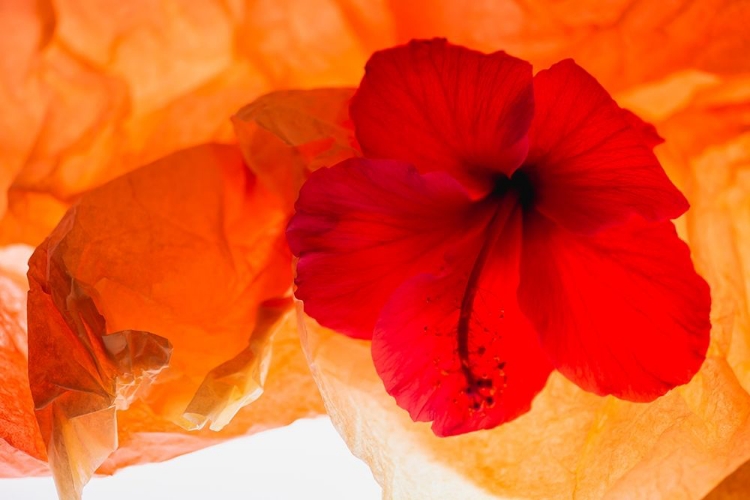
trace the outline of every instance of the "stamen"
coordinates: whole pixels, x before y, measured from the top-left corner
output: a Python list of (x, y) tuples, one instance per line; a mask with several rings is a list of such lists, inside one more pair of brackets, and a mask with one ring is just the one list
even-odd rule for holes
[(470, 366), (469, 351), (469, 340), (470, 324), (481, 275), (492, 249), (504, 230), (514, 211), (519, 208), (519, 193), (514, 189), (507, 189), (508, 183), (503, 183), (501, 192), (494, 195), (500, 199), (497, 209), (487, 227), (487, 235), (479, 252), (469, 275), (460, 308), (460, 313), (457, 330), (457, 336), (458, 346), (457, 351), (461, 364), (461, 368), (467, 382), (467, 394), (472, 394), (475, 388), (481, 388), (486, 384), (473, 374)]

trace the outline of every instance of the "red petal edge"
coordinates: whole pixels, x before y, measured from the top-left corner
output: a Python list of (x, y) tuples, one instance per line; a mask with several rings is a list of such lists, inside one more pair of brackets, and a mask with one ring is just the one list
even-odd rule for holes
[(621, 107), (622, 115), (624, 118), (630, 125), (640, 136), (645, 145), (653, 149), (656, 146), (664, 142), (664, 140), (658, 133), (654, 125), (643, 120), (637, 115), (631, 111)]
[(522, 309), (538, 331), (544, 348), (559, 371), (582, 388), (600, 395), (612, 394), (619, 398), (634, 401), (650, 401), (691, 380), (703, 363), (709, 342), (710, 324), (710, 293), (707, 283), (695, 272), (687, 245), (678, 238), (672, 222), (648, 222), (636, 218), (623, 225), (588, 236), (573, 233), (536, 214), (525, 221), (519, 299)]
[(406, 45), (376, 52), (367, 63), (365, 75), (352, 101), (350, 112), (358, 140), (366, 157), (399, 159), (413, 164), (420, 172), (441, 171), (449, 173), (478, 195), (492, 190), (491, 176), (500, 172), (510, 175), (521, 164), (528, 150), (527, 134), (533, 115), (532, 71), (529, 63), (500, 52), (486, 54), (451, 44), (441, 38), (427, 41), (413, 41)]
[(371, 338), (375, 323), (382, 307), (396, 288), (412, 276), (441, 269), (446, 256), (472, 235), (466, 224), (476, 224), (479, 228), (486, 221), (471, 201), (467, 192), (456, 180), (443, 173), (419, 174), (415, 168), (402, 162), (379, 160), (349, 159), (332, 167), (321, 169), (313, 173), (303, 187), (287, 230), (287, 239), (294, 255), (299, 257), (296, 280), (296, 297), (304, 302), (305, 312), (323, 325), (355, 338)]
[(535, 190), (535, 205), (540, 212), (569, 229), (580, 232), (590, 232), (627, 221), (634, 213), (652, 222), (676, 218), (688, 209), (688, 202), (668, 178), (652, 151), (658, 137), (652, 129), (633, 114), (620, 108), (595, 79), (571, 60), (565, 60), (537, 74), (534, 79), (535, 115), (529, 134), (530, 140), (529, 155), (523, 167), (531, 179)]

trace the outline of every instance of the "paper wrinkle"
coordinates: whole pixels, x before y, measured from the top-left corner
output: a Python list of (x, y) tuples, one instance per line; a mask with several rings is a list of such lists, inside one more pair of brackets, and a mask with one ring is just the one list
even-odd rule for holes
[(172, 351), (172, 346), (168, 339), (147, 332), (128, 330), (112, 333), (101, 338), (105, 348), (112, 358), (117, 370), (115, 407), (119, 410), (126, 410), (138, 396), (140, 392), (145, 392), (150, 384), (155, 380), (161, 371), (168, 367)]
[(185, 410), (184, 417), (193, 424), (193, 429), (199, 429), (208, 423), (211, 430), (219, 431), (229, 424), (236, 414), (244, 407), (258, 399), (262, 394), (269, 368), (272, 354), (272, 339), (282, 325), (284, 317), (289, 314), (292, 303), (291, 297), (271, 299), (260, 304), (255, 325), (246, 348), (235, 357), (213, 369), (208, 373)]
[[(84, 486), (96, 471), (107, 473), (132, 463), (163, 460), (235, 436), (257, 432), (323, 412), (318, 395), (298, 347), (288, 340), (296, 331), (287, 318), (290, 307), (291, 257), (283, 242), (284, 214), (245, 166), (238, 147), (205, 145), (183, 151), (115, 180), (83, 196), (32, 257), (29, 276), (32, 286), (29, 296), (31, 385), (40, 424), (61, 498), (79, 499)], [(278, 398), (297, 393), (296, 400), (281, 404)], [(270, 384), (272, 395), (263, 391)]]
[[(116, 409), (126, 409), (136, 396), (148, 386), (169, 363), (172, 348), (168, 340), (148, 332), (138, 331), (123, 331), (106, 335), (106, 322), (84, 287), (65, 269), (64, 254), (67, 248), (65, 238), (74, 225), (66, 223), (59, 226), (60, 230), (47, 241), (53, 252), (47, 253), (48, 245), (44, 244), (31, 256), (29, 277), (31, 282), (30, 307), (35, 314), (59, 314), (62, 321), (53, 323), (31, 322), (30, 337), (33, 349), (35, 338), (46, 337), (45, 345), (54, 349), (52, 353), (31, 352), (32, 368), (30, 378), (36, 411), (59, 496), (64, 500), (79, 500), (85, 485), (105, 459), (117, 448)], [(77, 352), (72, 370), (79, 373), (77, 381), (71, 379), (68, 372), (60, 372), (67, 360), (58, 360), (58, 364), (47, 369), (38, 365), (46, 355), (65, 356), (66, 352)], [(47, 310), (34, 309), (40, 302), (48, 306)], [(76, 214), (74, 210), (68, 215), (72, 220)]]
[[(152, 160), (201, 142), (235, 140), (227, 116), (255, 97), (276, 88), (357, 85), (365, 61), (374, 50), (419, 37), (446, 36), (453, 42), (486, 51), (502, 49), (533, 62), (536, 70), (571, 56), (643, 117), (655, 121), (667, 142), (656, 149), (663, 164), (694, 206), (677, 225), (690, 242), (696, 265), (711, 283), (714, 302), (711, 363), (682, 396), (691, 399), (678, 413), (683, 420), (702, 413), (710, 423), (715, 382), (727, 380), (728, 408), (742, 408), (744, 394), (750, 387), (750, 325), (748, 301), (748, 191), (747, 96), (747, 24), (750, 8), (746, 2), (706, 0), (675, 2), (619, 2), (615, 5), (593, 1), (548, 3), (433, 1), (371, 3), (339, 0), (232, 2), (201, 0), (182, 5), (164, 1), (156, 9), (148, 2), (57, 1), (0, 3), (0, 103), (6, 119), (0, 119), (0, 214), (0, 242), (40, 243), (82, 193)], [(436, 477), (421, 470), (421, 461), (440, 462), (441, 453), (453, 458), (453, 468), (472, 477), (473, 487), (492, 481), (529, 486), (522, 496), (542, 496), (551, 487), (586, 498), (593, 483), (609, 484), (610, 478), (596, 476), (609, 465), (623, 463), (607, 433), (610, 408), (587, 414), (591, 401), (574, 397), (554, 378), (549, 387), (572, 398), (566, 412), (580, 416), (580, 432), (590, 447), (580, 471), (589, 469), (588, 486), (582, 475), (572, 487), (567, 463), (575, 462), (584, 444), (566, 442), (557, 428), (545, 433), (547, 444), (561, 455), (533, 457), (520, 466), (507, 443), (499, 442), (489, 451), (500, 464), (481, 455), (488, 444), (481, 439), (428, 453), (433, 442), (411, 445), (405, 453), (413, 465), (393, 469), (391, 459), (368, 459), (392, 499), (425, 492)], [(221, 436), (238, 435), (323, 411), (285, 319), (281, 333), (274, 338), (274, 355), (267, 383), (274, 386), (237, 414)], [(157, 461), (216, 441), (218, 435), (186, 435), (137, 399), (118, 419), (122, 437), (130, 443), (106, 461), (106, 472), (140, 461), (133, 448)], [(358, 402), (359, 373), (332, 370), (316, 355), (312, 363), (335, 420), (350, 442), (379, 424), (347, 409)], [(712, 427), (736, 447), (706, 454), (704, 467), (716, 467), (707, 475), (682, 448), (663, 446), (651, 465), (681, 458), (694, 462), (675, 471), (677, 481), (705, 480), (701, 488), (736, 466), (747, 438), (740, 423), (724, 424), (724, 412)], [(264, 184), (283, 194), (288, 214), (304, 174), (276, 180), (271, 174)], [(360, 442), (364, 458), (393, 449), (400, 433), (387, 431), (382, 443), (369, 432)], [(653, 481), (654, 468), (646, 464), (618, 481), (619, 492), (638, 481)], [(331, 146), (325, 137), (295, 151), (295, 158), (314, 159)], [(265, 158), (245, 154), (248, 162), (273, 166), (274, 155), (286, 153), (272, 149)], [(273, 143), (272, 125), (252, 133), (258, 144)], [(530, 486), (512, 475), (516, 472), (535, 479)], [(658, 87), (650, 96), (638, 91), (644, 84)], [(295, 366), (289, 373), (274, 364), (284, 361)], [(683, 482), (673, 485), (682, 495), (689, 485)], [(335, 157), (316, 160), (321, 166), (334, 162)], [(387, 398), (375, 407), (392, 408)], [(289, 387), (301, 388), (288, 397)], [(343, 341), (342, 357), (350, 347)]]
[(6, 55), (0, 69), (0, 102), (10, 118), (0, 122), (0, 149), (7, 153), (0, 175), (0, 242), (40, 243), (79, 194), (164, 155), (205, 142), (234, 140), (227, 116), (260, 95), (280, 88), (305, 88), (356, 85), (371, 52), (416, 38), (447, 36), (452, 42), (488, 52), (500, 49), (532, 62), (538, 70), (571, 56), (612, 91), (622, 91), (684, 71), (737, 75), (750, 70), (746, 55), (748, 4), (729, 0), (687, 0), (666, 3), (625, 0), (604, 7), (594, 0), (555, 3), (507, 1), (489, 3), (452, 0), (397, 2), (365, 2), (348, 0), (248, 1), (197, 0), (186, 3), (133, 1), (112, 6), (111, 2), (59, 0), (55, 2), (6, 2), (1, 6), (0, 47)]
[(46, 451), (42, 437), (34, 415), (34, 406), (28, 380), (28, 358), (26, 336), (26, 294), (28, 290), (28, 283), (25, 277), (26, 265), (31, 249), (23, 244), (0, 248), (0, 478), (45, 475), (49, 474)]
[(278, 91), (260, 97), (238, 111), (231, 119), (247, 166), (258, 176), (258, 180), (279, 197), (286, 212), (292, 213), (299, 189), (312, 171), (325, 166), (330, 166), (350, 157), (361, 155), (348, 115), (348, 104), (354, 92), (351, 88)]

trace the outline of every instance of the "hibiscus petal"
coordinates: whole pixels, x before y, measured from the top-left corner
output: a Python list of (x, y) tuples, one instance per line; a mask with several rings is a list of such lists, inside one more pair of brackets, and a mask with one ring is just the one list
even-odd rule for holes
[(395, 292), (384, 308), (374, 334), (372, 348), (375, 367), (387, 390), (415, 421), (434, 421), (432, 428), (438, 436), (454, 435), (493, 427), (511, 420), (528, 411), (534, 396), (543, 388), (552, 368), (531, 325), (518, 308), (516, 296), (521, 239), (520, 210), (512, 209), (510, 219), (504, 220), (498, 243), (486, 242), (492, 249), (483, 263), (483, 251), (472, 245), (460, 254), (452, 256), (453, 265), (442, 276), (422, 275), (407, 282)]
[(653, 135), (636, 121), (631, 113), (624, 113), (597, 81), (571, 60), (565, 60), (539, 73), (534, 77), (535, 115), (529, 134), (531, 145), (524, 167), (534, 186), (535, 204), (538, 210), (551, 219), (575, 231), (588, 232), (627, 220), (634, 213), (650, 220), (674, 219), (688, 209), (687, 201), (667, 177), (651, 149), (655, 142)]
[[(473, 205), (466, 191), (456, 180), (443, 173), (420, 174), (416, 169), (404, 163), (384, 160), (349, 159), (331, 168), (321, 169), (313, 173), (303, 187), (296, 205), (296, 212), (287, 228), (287, 238), (293, 253), (300, 258), (297, 265), (296, 296), (305, 303), (305, 311), (324, 325), (356, 338), (370, 338), (381, 309), (395, 289), (411, 276), (442, 268), (446, 254), (472, 236), (472, 229), (481, 230), (486, 214)], [(466, 228), (466, 221), (473, 221), (472, 227)]]
[(633, 129), (640, 134), (641, 139), (647, 146), (652, 148), (664, 142), (664, 140), (658, 133), (655, 126), (645, 121), (628, 109), (621, 108), (622, 114), (625, 119)]
[(611, 394), (631, 401), (650, 401), (679, 385), (687, 383), (699, 369), (704, 360), (709, 341), (710, 294), (707, 284), (694, 270), (688, 247), (679, 239), (671, 222), (650, 223), (635, 219), (624, 225), (587, 236), (573, 234), (539, 215), (529, 217), (525, 228), (519, 297), (521, 306), (538, 331), (545, 349), (559, 370), (583, 389), (602, 395)]
[(448, 172), (468, 187), (483, 193), (491, 189), (491, 173), (502, 172), (510, 175), (521, 163), (528, 149), (526, 134), (533, 115), (533, 105), (531, 67), (528, 63), (501, 52), (486, 54), (450, 44), (444, 40), (437, 39), (429, 41), (414, 41), (406, 45), (375, 53), (367, 64), (366, 73), (352, 102), (351, 113), (357, 136), (366, 157), (401, 159), (413, 164), (422, 172), (438, 170)]

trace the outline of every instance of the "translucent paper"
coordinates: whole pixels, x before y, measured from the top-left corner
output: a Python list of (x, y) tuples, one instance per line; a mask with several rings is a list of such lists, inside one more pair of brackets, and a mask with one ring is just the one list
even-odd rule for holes
[(360, 153), (348, 115), (348, 103), (353, 93), (351, 88), (301, 91), (286, 91), (272, 93), (261, 97), (239, 110), (232, 118), (236, 134), (248, 166), (257, 176), (260, 182), (281, 199), (284, 209), (291, 212), (299, 190), (310, 172), (323, 166), (331, 165)]
[[(345, 107), (352, 90), (276, 93), (250, 105), (259, 95), (273, 90), (358, 85), (365, 61), (374, 50), (417, 37), (447, 36), (455, 43), (486, 51), (502, 49), (542, 67), (572, 56), (625, 105), (656, 125), (667, 141), (656, 149), (661, 161), (693, 206), (679, 224), (700, 272), (713, 287), (713, 330), (708, 362), (692, 383), (647, 406), (586, 395), (556, 375), (528, 415), (504, 428), (441, 441), (395, 406), (372, 371), (368, 345), (308, 326), (303, 335), (307, 355), (331, 416), (354, 452), (367, 461), (391, 498), (539, 498), (659, 496), (698, 499), (750, 456), (747, 433), (750, 381), (750, 317), (747, 295), (750, 264), (750, 149), (746, 2), (706, 0), (669, 2), (467, 2), (463, 1), (367, 2), (353, 0), (163, 1), (59, 0), (0, 4), (0, 243), (42, 244), (32, 265), (36, 314), (32, 312), (30, 358), (41, 359), (40, 334), (82, 358), (47, 359), (31, 370), (41, 432), (32, 419), (34, 408), (26, 383), (23, 298), (27, 286), (17, 267), (0, 273), (0, 459), (3, 476), (45, 473), (47, 449), (62, 492), (72, 498), (95, 470), (108, 474), (126, 465), (162, 460), (248, 432), (256, 432), (324, 411), (297, 340), (296, 319), (287, 311), (291, 276), (289, 256), (270, 259), (272, 248), (283, 248), (283, 227), (305, 173), (357, 153)], [(245, 167), (237, 150), (204, 146), (171, 157), (97, 191), (86, 192), (157, 159), (211, 141), (240, 144)], [(40, 382), (74, 374), (76, 391)], [(253, 280), (262, 268), (277, 276)], [(75, 207), (43, 245), (70, 206)]]
[(364, 2), (352, 0), (219, 1), (211, 0), (153, 2), (138, 0), (114, 6), (108, 0), (45, 0), (38, 2), (3, 2), (0, 6), (0, 46), (3, 50), (0, 99), (4, 112), (0, 122), (0, 144), (4, 158), (0, 179), (0, 207), (8, 187), (9, 206), (0, 225), (0, 242), (25, 241), (37, 245), (53, 227), (71, 201), (83, 191), (176, 150), (209, 141), (232, 141), (228, 116), (260, 94), (275, 89), (357, 85), (365, 61), (374, 50), (419, 37), (447, 36), (455, 43), (486, 51), (501, 49), (545, 67), (565, 57), (573, 57), (612, 91), (621, 91), (687, 68), (724, 74), (739, 74), (750, 69), (744, 42), (748, 6), (741, 2), (707, 0), (670, 2), (635, 2), (625, 0), (603, 5), (593, 0), (557, 2), (465, 2), (457, 0), (398, 2)]
[[(30, 381), (38, 418), (60, 494), (64, 498), (78, 498), (84, 484), (100, 466), (111, 469), (125, 462), (161, 460), (207, 445), (199, 439), (158, 435), (158, 431), (183, 432), (208, 426), (216, 432), (224, 428), (242, 407), (259, 398), (268, 372), (274, 334), (287, 328), (284, 321), (290, 309), (291, 260), (281, 238), (283, 215), (246, 168), (236, 147), (207, 145), (177, 153), (109, 183), (83, 196), (49, 238), (36, 250), (30, 261), (29, 326)], [(297, 418), (320, 412), (314, 388), (309, 382), (295, 385), (289, 390), (310, 393), (282, 411), (268, 411), (255, 421), (238, 419), (226, 433), (201, 436), (212, 441), (249, 430), (286, 424)], [(295, 377), (283, 356), (278, 358), (287, 377)], [(112, 456), (119, 442), (122, 449)]]
[(32, 249), (24, 245), (5, 248), (0, 251), (0, 477), (29, 476), (50, 473), (46, 463), (47, 455), (33, 411), (33, 407), (27, 371), (26, 312), (26, 293), (25, 264)]
[[(106, 0), (67, 0), (54, 1), (0, 3), (0, 48), (5, 55), (0, 65), (0, 101), (3, 111), (0, 121), (0, 150), (4, 156), (0, 176), (0, 245), (20, 241), (36, 245), (52, 230), (72, 201), (88, 189), (177, 150), (211, 141), (233, 141), (229, 116), (261, 94), (274, 89), (304, 86), (355, 84), (365, 61), (371, 51), (391, 40), (380, 32), (385, 19), (376, 19), (369, 10), (352, 5), (345, 10), (330, 0), (252, 2), (211, 0), (154, 2), (142, 0), (115, 5)], [(353, 22), (364, 23), (370, 40), (363, 43)]]

